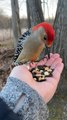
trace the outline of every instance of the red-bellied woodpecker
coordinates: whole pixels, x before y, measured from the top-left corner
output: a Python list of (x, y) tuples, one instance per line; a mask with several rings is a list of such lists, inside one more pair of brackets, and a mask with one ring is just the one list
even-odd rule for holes
[[(36, 61), (39, 56), (44, 48), (46, 47), (48, 47), (46, 48), (51, 47), (52, 44), (54, 39), (55, 33), (53, 28), (49, 23), (43, 22), (33, 27), (28, 31), (26, 32), (19, 38), (16, 51), (15, 52), (14, 58), (14, 62), (19, 63), (25, 63), (31, 61), (31, 62)], [(48, 57), (50, 57), (49, 53), (48, 52)]]

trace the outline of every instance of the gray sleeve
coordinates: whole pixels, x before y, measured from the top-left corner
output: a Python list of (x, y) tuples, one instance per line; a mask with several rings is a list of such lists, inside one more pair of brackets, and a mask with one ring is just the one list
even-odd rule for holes
[(32, 89), (29, 85), (17, 79), (18, 78), (9, 77), (5, 86), (2, 90), (0, 94), (0, 98), (2, 98), (6, 103), (14, 112), (18, 114), (21, 119), (22, 120), (46, 120), (48, 116), (49, 112), (48, 111), (47, 105), (45, 103), (36, 91)]

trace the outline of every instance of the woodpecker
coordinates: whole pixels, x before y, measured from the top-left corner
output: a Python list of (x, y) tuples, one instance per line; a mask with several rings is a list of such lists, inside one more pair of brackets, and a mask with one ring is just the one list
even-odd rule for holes
[[(43, 23), (38, 24), (35, 26), (31, 28), (27, 31), (19, 38), (17, 46), (14, 57), (14, 63), (18, 63), (18, 64), (22, 63), (23, 64), (28, 62), (32, 62), (36, 61), (39, 56), (45, 47), (46, 49), (47, 47), (47, 51), (49, 47), (50, 48), (53, 42), (55, 34), (55, 32), (53, 28), (50, 24), (46, 22), (41, 22)], [(50, 55), (48, 50), (48, 56), (50, 59)]]

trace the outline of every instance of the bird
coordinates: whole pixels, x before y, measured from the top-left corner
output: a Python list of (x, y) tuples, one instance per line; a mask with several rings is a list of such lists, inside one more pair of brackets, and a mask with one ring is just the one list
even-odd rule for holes
[(23, 34), (21, 36), (18, 41), (16, 51), (15, 49), (14, 59), (14, 63), (17, 64), (17, 63), (19, 64), (23, 63), (21, 64), (24, 64), (28, 62), (33, 62), (37, 61), (40, 55), (44, 48), (47, 48), (48, 58), (50, 58), (50, 55), (48, 47), (49, 48), (50, 48), (54, 40), (55, 34), (54, 27), (53, 29), (52, 25), (46, 22), (42, 22), (40, 23), (35, 26), (34, 26), (28, 30)]

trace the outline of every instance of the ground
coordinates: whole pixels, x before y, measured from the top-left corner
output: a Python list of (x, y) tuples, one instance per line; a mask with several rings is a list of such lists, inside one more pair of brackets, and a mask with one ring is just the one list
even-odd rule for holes
[(14, 51), (12, 44), (12, 42), (8, 40), (6, 41), (0, 41), (0, 91), (6, 82), (7, 76), (9, 75), (10, 71), (10, 65), (12, 64)]
[(50, 116), (48, 120), (67, 120), (67, 95), (64, 95), (62, 92), (62, 95), (58, 93), (56, 94), (55, 94), (53, 98), (48, 105), (49, 109), (50, 113), (49, 111), (50, 115)]
[[(60, 83), (56, 92), (54, 96), (50, 102), (48, 104), (49, 111), (50, 115), (48, 120), (67, 120), (67, 92), (66, 94), (67, 90), (66, 92), (67, 85), (67, 81), (64, 81), (63, 79), (63, 84), (64, 82), (66, 86), (64, 89), (64, 86)], [(13, 60), (14, 50), (12, 46), (11, 47), (11, 42), (9, 41), (3, 42), (5, 41), (2, 42), (1, 40), (0, 45), (0, 91), (2, 89), (6, 82), (8, 76), (10, 72), (10, 66)]]

